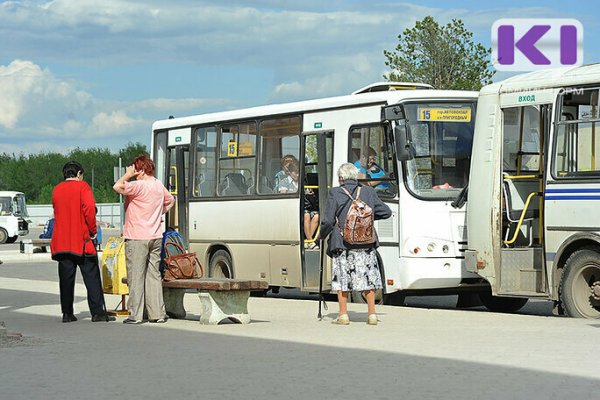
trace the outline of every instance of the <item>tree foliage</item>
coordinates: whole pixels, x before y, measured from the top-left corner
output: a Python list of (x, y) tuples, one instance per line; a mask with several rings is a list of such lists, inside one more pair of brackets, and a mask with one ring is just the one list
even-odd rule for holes
[(112, 189), (114, 182), (114, 167), (118, 166), (118, 159), (122, 156), (122, 166), (129, 165), (137, 155), (147, 151), (146, 146), (140, 143), (129, 143), (126, 147), (114, 153), (105, 148), (75, 149), (66, 155), (58, 153), (43, 153), (26, 155), (0, 154), (0, 190), (13, 190), (25, 193), (28, 203), (35, 204), (50, 204), (53, 187), (63, 180), (62, 168), (65, 163), (72, 160), (80, 162), (85, 170), (84, 179), (91, 185), (96, 201), (100, 203), (118, 202), (118, 196)]
[(387, 60), (385, 64), (392, 70), (383, 77), (392, 81), (401, 81), (427, 83), (437, 89), (478, 90), (483, 86), (490, 83), (494, 72), (491, 67), (490, 53), (491, 49), (472, 41), (473, 34), (467, 30), (461, 19), (454, 19), (444, 26), (439, 25), (432, 16), (427, 16), (421, 21), (417, 21), (414, 28), (407, 28), (398, 38), (399, 42), (394, 51), (383, 50)]

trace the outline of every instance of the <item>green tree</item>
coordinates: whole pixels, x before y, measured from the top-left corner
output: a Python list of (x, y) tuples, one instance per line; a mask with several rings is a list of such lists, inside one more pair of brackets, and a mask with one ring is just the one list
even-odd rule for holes
[(417, 21), (414, 28), (407, 28), (398, 38), (399, 42), (394, 51), (383, 50), (387, 60), (385, 64), (392, 70), (383, 77), (392, 81), (402, 81), (426, 83), (431, 84), (435, 89), (478, 90), (483, 86), (490, 83), (495, 71), (492, 70), (490, 57), (491, 49), (472, 41), (473, 34), (465, 28), (464, 23), (459, 19), (454, 19), (444, 26), (439, 25), (432, 16), (427, 16), (421, 21)]
[(58, 153), (44, 153), (25, 155), (21, 154), (17, 155), (4, 153), (0, 154), (0, 190), (12, 190), (24, 192), (29, 204), (50, 204), (53, 187), (63, 180), (62, 171), (63, 166), (67, 161), (74, 160), (80, 162), (83, 166), (85, 171), (84, 178), (93, 189), (95, 198), (98, 203), (118, 202), (118, 196), (112, 188), (114, 183), (114, 167), (118, 166), (118, 158), (122, 157), (123, 166), (130, 164), (135, 157), (142, 153), (147, 152), (146, 146), (140, 143), (129, 143), (126, 147), (114, 153), (105, 148), (75, 149), (66, 155)]
[(119, 155), (122, 159), (122, 163), (124, 167), (131, 164), (136, 157), (143, 153), (148, 153), (148, 149), (144, 144), (137, 142), (135, 143), (129, 142), (125, 148), (119, 151)]

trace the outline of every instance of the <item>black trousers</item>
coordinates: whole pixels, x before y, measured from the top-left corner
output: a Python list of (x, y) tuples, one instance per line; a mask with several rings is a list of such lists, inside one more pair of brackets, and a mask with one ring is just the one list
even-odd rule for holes
[(70, 257), (66, 256), (58, 261), (58, 268), (60, 291), (60, 296), (62, 313), (73, 314), (73, 308), (76, 270), (79, 265), (87, 293), (88, 306), (92, 315), (101, 315), (105, 314), (105, 305), (97, 256), (89, 257)]

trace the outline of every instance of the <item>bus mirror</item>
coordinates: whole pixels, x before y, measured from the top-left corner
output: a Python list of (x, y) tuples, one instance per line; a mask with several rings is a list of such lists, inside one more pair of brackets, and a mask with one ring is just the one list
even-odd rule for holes
[(404, 119), (404, 113), (402, 107), (398, 105), (393, 105), (395, 106), (384, 107), (383, 110), (382, 120), (387, 121), (393, 121), (397, 120)]
[(412, 159), (415, 155), (415, 151), (413, 146), (409, 138), (410, 134), (407, 126), (404, 123), (396, 125), (394, 129), (394, 141), (395, 139), (397, 157), (399, 161), (406, 161)]

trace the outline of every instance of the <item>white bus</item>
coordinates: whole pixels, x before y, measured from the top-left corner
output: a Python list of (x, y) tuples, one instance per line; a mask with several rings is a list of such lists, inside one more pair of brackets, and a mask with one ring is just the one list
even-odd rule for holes
[(489, 281), (494, 295), (503, 296), (517, 308), (528, 298), (553, 299), (556, 312), (575, 317), (600, 318), (600, 136), (600, 121), (598, 107), (600, 84), (600, 63), (581, 67), (540, 71), (518, 76), (484, 87), (479, 96), (467, 206), (469, 236), (466, 263), (467, 270), (480, 275)]
[(29, 233), (27, 217), (29, 217), (27, 211), (24, 193), (12, 191), (0, 191), (0, 244), (9, 243), (13, 243), (17, 240), (18, 236), (24, 236)]
[[(392, 218), (375, 222), (380, 242), (379, 254), (384, 285), (383, 298), (401, 300), (403, 295), (423, 293), (428, 290), (459, 291), (468, 288), (479, 288), (488, 284), (476, 274), (465, 270), (463, 250), (466, 244), (465, 209), (451, 207), (468, 179), (477, 96), (475, 92), (434, 90), (428, 85), (393, 83), (369, 85), (351, 95), (162, 120), (153, 123), (152, 155), (157, 167), (157, 175), (177, 197), (176, 205), (168, 218), (168, 224), (182, 233), (211, 276), (265, 280), (275, 291), (280, 287), (298, 288), (308, 292), (318, 291), (319, 282), (320, 251), (304, 245), (306, 239), (303, 228), (304, 204), (308, 189), (315, 191), (322, 211), (329, 187), (336, 182), (335, 171), (343, 162), (358, 162), (373, 153), (379, 167), (385, 175), (377, 178), (376, 192), (393, 210)], [(277, 190), (277, 179), (282, 173), (282, 160), (286, 155), (299, 161), (298, 189), (282, 193)], [(329, 259), (324, 270), (329, 274)], [(327, 288), (331, 278), (326, 275)]]

